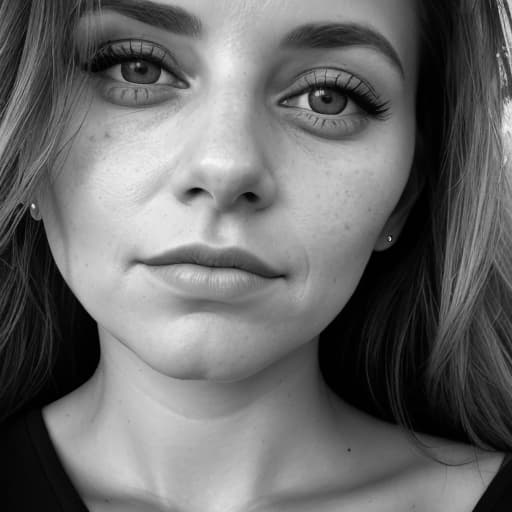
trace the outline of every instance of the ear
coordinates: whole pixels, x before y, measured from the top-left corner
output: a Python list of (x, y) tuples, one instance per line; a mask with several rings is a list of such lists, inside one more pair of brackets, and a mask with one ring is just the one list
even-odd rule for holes
[[(425, 180), (424, 173), (419, 171), (417, 168), (413, 168), (410, 174), (410, 176), (399, 201), (393, 212), (389, 218), (380, 234), (375, 246), (374, 250), (378, 252), (388, 250), (398, 238), (402, 231), (412, 208), (420, 195), (425, 185)], [(390, 234), (394, 239), (391, 243), (387, 240)]]

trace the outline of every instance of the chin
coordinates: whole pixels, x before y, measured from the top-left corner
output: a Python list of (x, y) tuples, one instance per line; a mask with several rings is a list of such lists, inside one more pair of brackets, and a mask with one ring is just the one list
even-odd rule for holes
[(207, 359), (201, 356), (195, 357), (191, 354), (182, 355), (180, 354), (175, 354), (167, 358), (147, 358), (145, 362), (155, 371), (163, 376), (184, 381), (201, 381), (199, 380), (221, 383), (226, 383), (235, 382), (247, 379), (265, 368), (266, 365), (257, 366), (252, 362), (233, 360), (227, 353), (225, 358), (219, 364), (218, 357)]
[(225, 383), (247, 379), (272, 364), (281, 356), (276, 349), (279, 345), (273, 340), (266, 339), (249, 329), (220, 329), (218, 325), (208, 328), (203, 325), (201, 329), (190, 325), (188, 329), (175, 329), (171, 336), (165, 334), (153, 336), (142, 345), (131, 343), (132, 340), (125, 339), (123, 343), (139, 360), (161, 375), (182, 380), (206, 380)]

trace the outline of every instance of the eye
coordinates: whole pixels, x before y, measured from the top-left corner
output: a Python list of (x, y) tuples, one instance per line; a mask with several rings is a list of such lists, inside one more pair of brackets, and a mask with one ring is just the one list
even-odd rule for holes
[(333, 88), (323, 87), (325, 88), (315, 88), (302, 94), (296, 96), (286, 101), (286, 105), (293, 106), (307, 110), (308, 108), (318, 114), (327, 115), (338, 115), (345, 111), (350, 101), (349, 97), (341, 91)]
[(382, 120), (388, 119), (389, 110), (389, 102), (383, 101), (370, 84), (343, 70), (316, 70), (300, 75), (298, 81), (291, 89), (281, 105), (287, 107), (297, 119), (307, 122), (306, 128), (320, 133), (328, 138), (336, 138), (358, 133), (371, 119)]
[(177, 71), (178, 66), (175, 60), (167, 51), (157, 44), (142, 40), (120, 40), (118, 41), (109, 41), (98, 50), (89, 62), (82, 67), (83, 70), (93, 75), (100, 81), (111, 81), (102, 87), (104, 94), (108, 99), (126, 106), (141, 105), (148, 105), (164, 101), (174, 94), (176, 89), (188, 89), (188, 84)]
[(137, 60), (124, 62), (120, 64), (112, 66), (106, 73), (108, 77), (109, 75), (114, 79), (119, 80), (119, 74), (126, 82), (140, 84), (153, 84), (160, 83), (162, 77), (164, 82), (172, 83), (173, 78), (168, 72), (163, 70), (160, 65), (140, 59)]

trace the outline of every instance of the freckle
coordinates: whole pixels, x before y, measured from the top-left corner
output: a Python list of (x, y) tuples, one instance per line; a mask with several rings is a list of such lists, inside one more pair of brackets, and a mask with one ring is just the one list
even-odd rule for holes
[(352, 451), (350, 447), (349, 449), (348, 447), (347, 452), (351, 452)]
[(109, 132), (107, 131), (105, 131), (104, 138), (107, 139), (111, 139), (111, 136)]
[(344, 229), (347, 231), (351, 231), (351, 226), (347, 223), (344, 224)]
[(90, 135), (89, 137), (88, 135), (88, 140), (91, 142), (95, 142), (95, 140), (96, 140), (94, 135)]

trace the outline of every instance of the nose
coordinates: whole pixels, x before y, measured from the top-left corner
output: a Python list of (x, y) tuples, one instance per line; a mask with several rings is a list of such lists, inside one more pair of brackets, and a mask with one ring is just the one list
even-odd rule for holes
[(186, 156), (180, 159), (181, 163), (173, 174), (173, 192), (180, 202), (188, 204), (206, 201), (214, 210), (223, 211), (238, 208), (261, 210), (269, 207), (275, 200), (277, 189), (275, 181), (266, 152), (269, 142), (265, 142), (267, 135), (265, 129), (258, 124), (255, 107), (243, 101), (233, 101), (227, 93), (217, 103), (210, 101), (210, 107), (203, 105), (195, 110), (203, 110), (203, 114), (198, 117), (199, 121), (195, 125), (192, 136), (187, 137)]

